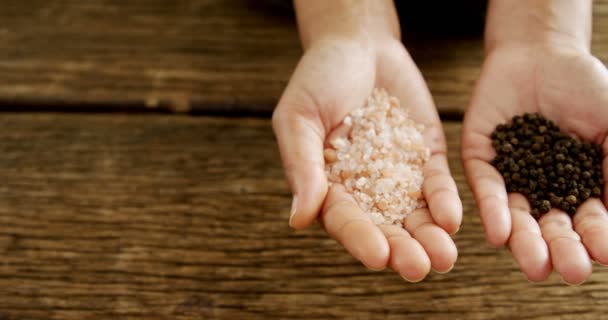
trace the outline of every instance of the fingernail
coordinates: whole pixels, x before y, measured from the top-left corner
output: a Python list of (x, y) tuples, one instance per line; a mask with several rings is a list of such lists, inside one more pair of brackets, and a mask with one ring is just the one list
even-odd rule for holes
[(289, 225), (293, 227), (292, 223), (294, 215), (296, 214), (297, 208), (297, 197), (298, 196), (294, 195), (292, 201), (292, 203), (290, 212)]
[(531, 280), (524, 272), (523, 275), (527, 281), (531, 284), (536, 284), (542, 281), (537, 281)]
[(583, 284), (588, 280), (586, 279), (585, 279), (578, 283), (571, 283), (566, 281), (563, 277), (563, 276), (560, 275), (560, 281), (569, 286), (578, 286)]
[(411, 280), (407, 278), (402, 276), (402, 278), (406, 281), (410, 283), (416, 283), (421, 282), (424, 278), (425, 277), (415, 280)]
[(503, 245), (497, 245), (490, 243), (492, 242), (486, 241), (486, 246), (493, 249), (499, 249), (503, 247)]
[(384, 270), (386, 267), (377, 268), (373, 268), (364, 264), (365, 267), (370, 270), (373, 271), (377, 272), (380, 271)]
[(432, 269), (435, 273), (440, 274), (444, 274), (449, 273), (454, 267), (454, 263), (450, 268), (445, 271), (437, 271), (439, 270)]

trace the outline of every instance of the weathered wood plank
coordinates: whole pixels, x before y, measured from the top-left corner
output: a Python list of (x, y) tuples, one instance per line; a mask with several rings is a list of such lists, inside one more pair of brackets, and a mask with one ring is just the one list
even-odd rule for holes
[(464, 224), (456, 239), (461, 255), (452, 273), (434, 274), (420, 284), (407, 284), (392, 272), (368, 272), (316, 227), (298, 233), (287, 228), (289, 197), (268, 120), (205, 118), (150, 115), (2, 114), (0, 121), (0, 243), (0, 319), (400, 319), (407, 315), (411, 319), (601, 319), (607, 313), (608, 269), (600, 268), (583, 287), (567, 287), (555, 276), (547, 283), (534, 285), (527, 282), (506, 250), (487, 249), (471, 195), (464, 184), (457, 151), (460, 124), (447, 122), (451, 165), (461, 190), (465, 211)]
[[(130, 109), (160, 108), (164, 109), (218, 111), (232, 110), (270, 113), (301, 53), (291, 9), (280, 1), (234, 0), (121, 1), (107, 0), (82, 1), (70, 0), (50, 1), (34, 0), (30, 1), (3, 1), (0, 13), (0, 103), (3, 107), (76, 109), (84, 107), (110, 110), (128, 105)], [(435, 35), (443, 29), (446, 37), (406, 37), (407, 44), (429, 83), (438, 105), (443, 110), (460, 112), (465, 106), (479, 71), (482, 57), (480, 37), (455, 38), (449, 33), (468, 18), (447, 20), (441, 10), (423, 10), (415, 16), (423, 16), (412, 23), (406, 18), (404, 24), (414, 30), (418, 21), (435, 21), (440, 27), (433, 28)], [(596, 0), (593, 48), (603, 61), (608, 61), (608, 0)]]

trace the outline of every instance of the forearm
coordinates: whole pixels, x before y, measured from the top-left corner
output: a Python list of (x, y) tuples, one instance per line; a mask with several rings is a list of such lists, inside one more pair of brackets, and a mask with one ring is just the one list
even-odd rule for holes
[(589, 51), (591, 34), (592, 8), (592, 0), (491, 0), (488, 10), (488, 15), (485, 34), (485, 47), (487, 53), (498, 47), (505, 46), (528, 46), (545, 45), (566, 47), (580, 50)]
[(315, 42), (330, 38), (346, 38), (351, 39), (355, 38), (364, 42), (371, 43), (391, 37), (396, 38), (400, 37), (398, 18), (392, 0), (294, 0), (295, 7), (302, 44), (305, 49)]

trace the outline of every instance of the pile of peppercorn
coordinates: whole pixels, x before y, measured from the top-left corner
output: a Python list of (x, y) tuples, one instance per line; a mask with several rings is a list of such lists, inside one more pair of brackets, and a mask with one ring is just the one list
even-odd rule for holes
[(603, 189), (602, 168), (601, 169), (602, 155), (600, 145), (579, 141), (572, 137), (561, 132), (558, 126), (553, 122), (537, 114), (526, 114), (522, 116), (514, 116), (511, 122), (497, 126), (491, 136), (493, 146), (497, 154), (492, 163), (503, 177), (508, 192), (517, 192), (525, 195), (531, 205), (532, 210), (531, 214), (537, 219), (543, 214), (548, 212), (552, 207), (561, 209), (571, 215), (575, 213), (577, 207), (590, 197), (600, 197)]

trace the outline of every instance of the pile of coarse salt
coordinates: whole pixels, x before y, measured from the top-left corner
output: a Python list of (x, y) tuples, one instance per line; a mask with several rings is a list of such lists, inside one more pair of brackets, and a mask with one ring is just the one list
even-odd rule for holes
[(332, 147), (324, 150), (326, 173), (330, 182), (343, 184), (347, 191), (352, 194), (363, 211), (368, 213), (374, 223), (402, 225), (404, 218), (415, 209), (425, 207), (426, 203), (422, 197), (423, 167), (430, 155), (430, 151), (424, 144), (422, 133), (424, 126), (416, 123), (408, 117), (408, 110), (400, 107), (398, 99), (391, 96), (383, 89), (375, 89), (364, 106), (353, 110), (343, 121), (343, 125), (349, 127), (348, 136), (336, 138), (329, 142)]

